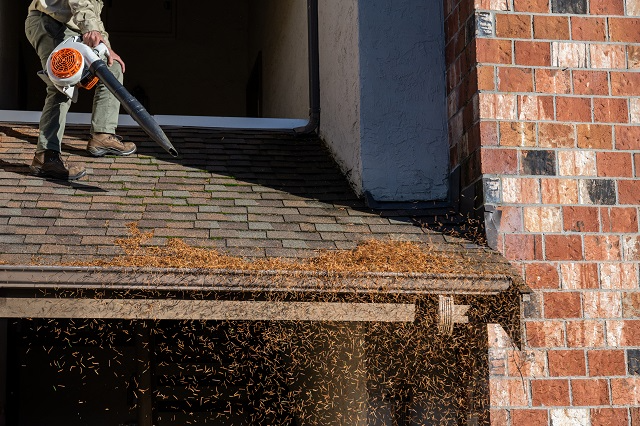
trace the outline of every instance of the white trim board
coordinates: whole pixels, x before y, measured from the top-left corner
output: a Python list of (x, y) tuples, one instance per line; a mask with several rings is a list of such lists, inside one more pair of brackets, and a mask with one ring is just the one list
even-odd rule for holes
[[(175, 127), (188, 127), (234, 129), (251, 130), (291, 130), (304, 127), (309, 123), (309, 119), (265, 118), (238, 117), (192, 116), (165, 115), (152, 116), (160, 126)], [(0, 122), (25, 123), (39, 123), (41, 112), (37, 111), (0, 110)], [(69, 113), (67, 117), (67, 124), (80, 125), (89, 125), (91, 117), (90, 113)], [(138, 125), (129, 115), (121, 114), (119, 118), (118, 125), (122, 127), (138, 127)]]

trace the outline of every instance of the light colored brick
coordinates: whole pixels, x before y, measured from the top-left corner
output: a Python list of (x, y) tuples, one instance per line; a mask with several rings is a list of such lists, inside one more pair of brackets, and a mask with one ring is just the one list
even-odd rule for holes
[(640, 98), (631, 98), (629, 101), (630, 123), (635, 124), (640, 124)]
[(550, 409), (551, 425), (556, 426), (589, 426), (589, 409), (585, 408), (583, 409), (574, 408), (572, 409)]
[(598, 288), (597, 271), (597, 264), (569, 263), (565, 263), (561, 265), (561, 284), (563, 289), (579, 289)]
[(518, 97), (518, 114), (519, 120), (528, 120), (532, 121), (543, 120), (550, 121), (554, 119), (555, 113), (553, 103), (553, 98), (549, 96), (538, 96), (522, 95)]
[(547, 369), (545, 363), (546, 355), (546, 351), (508, 351), (507, 355), (508, 359), (508, 374), (512, 377), (528, 377), (541, 378), (547, 376)]
[(475, 0), (475, 5), (476, 9), (491, 10), (503, 11), (507, 11), (511, 10), (510, 5), (511, 2), (507, 0)]
[(490, 381), (490, 399), (492, 407), (501, 407), (524, 406), (528, 406), (528, 383), (518, 379), (495, 379)]
[(566, 68), (587, 68), (587, 43), (552, 42), (551, 45), (551, 52), (552, 66)]
[(636, 263), (604, 263), (600, 265), (600, 284), (602, 289), (636, 289), (638, 286), (638, 271)]
[(629, 16), (640, 16), (640, 1), (636, 0), (625, 0), (626, 11), (626, 15)]
[(626, 69), (626, 54), (624, 46), (607, 44), (591, 44), (589, 47), (590, 58), (591, 64), (591, 68), (604, 69)]
[(487, 119), (514, 120), (516, 119), (517, 104), (516, 95), (499, 94), (479, 93), (479, 106), (480, 118)]
[(524, 210), (524, 222), (525, 230), (529, 232), (562, 232), (562, 228), (561, 209), (558, 207), (526, 207)]
[(492, 348), (498, 348), (502, 349), (511, 348), (513, 344), (512, 343), (510, 338), (501, 325), (497, 324), (487, 324), (488, 338), (489, 346)]
[(528, 204), (538, 203), (540, 199), (540, 188), (538, 179), (528, 178), (502, 178), (503, 200), (505, 203)]
[(640, 320), (606, 320), (606, 341), (608, 346), (613, 347), (629, 347), (640, 346)]
[(580, 321), (568, 321), (566, 325), (567, 341), (567, 346), (574, 348), (594, 347), (593, 348), (603, 347), (605, 342), (604, 325), (602, 322), (594, 320), (584, 320)]
[(622, 236), (622, 251), (624, 260), (629, 261), (635, 261), (640, 260), (640, 239), (636, 236)]
[(569, 151), (558, 151), (558, 168), (560, 176), (597, 176), (597, 168), (596, 155), (595, 151), (579, 150), (580, 151), (573, 150)]
[(590, 291), (583, 293), (583, 306), (585, 318), (597, 319), (606, 318), (618, 318), (622, 316), (622, 303), (621, 294), (617, 292), (600, 292)]

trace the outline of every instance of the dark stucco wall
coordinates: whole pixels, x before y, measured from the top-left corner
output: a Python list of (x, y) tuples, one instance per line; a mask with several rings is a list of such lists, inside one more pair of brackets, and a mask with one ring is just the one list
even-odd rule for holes
[(443, 17), (442, 2), (411, 0), (368, 0), (359, 2), (360, 33), (361, 145), (363, 190), (368, 192), (378, 201), (441, 200), (447, 197), (448, 155)]

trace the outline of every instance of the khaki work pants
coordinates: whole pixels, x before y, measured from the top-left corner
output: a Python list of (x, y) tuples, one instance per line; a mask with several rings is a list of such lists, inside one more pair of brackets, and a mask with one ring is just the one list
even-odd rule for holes
[[(47, 84), (45, 101), (40, 122), (40, 132), (36, 152), (47, 150), (61, 151), (61, 145), (65, 128), (67, 114), (71, 105), (71, 100), (51, 84)], [(29, 15), (25, 22), (25, 35), (38, 54), (44, 70), (48, 58), (51, 53), (61, 42), (70, 37), (80, 35), (76, 32), (71, 30), (64, 24), (59, 22), (45, 14), (39, 15)], [(115, 97), (100, 81), (95, 87), (91, 121), (91, 133), (109, 133), (114, 134), (117, 126), (120, 103)], [(123, 78), (121, 65), (115, 60), (109, 69), (122, 84)]]

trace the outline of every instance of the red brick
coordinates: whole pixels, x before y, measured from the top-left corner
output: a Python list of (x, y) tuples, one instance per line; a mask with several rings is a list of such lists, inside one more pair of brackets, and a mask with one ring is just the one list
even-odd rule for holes
[(621, 260), (620, 240), (618, 236), (606, 235), (584, 235), (584, 243), (585, 259), (588, 260), (600, 261), (607, 260)]
[(503, 206), (499, 209), (502, 213), (502, 218), (500, 224), (500, 232), (511, 233), (523, 232), (522, 208), (520, 207)]
[(518, 12), (527, 12), (548, 13), (550, 12), (549, 8), (549, 4), (548, 0), (514, 0), (514, 10)]
[(481, 152), (482, 164), (482, 172), (488, 174), (517, 174), (517, 150), (513, 149), (487, 149), (483, 148)]
[(631, 407), (629, 411), (630, 411), (631, 421), (631, 426), (640, 426), (640, 407)]
[(624, 0), (590, 0), (590, 13), (593, 15), (624, 15)]
[(518, 65), (541, 66), (551, 66), (551, 48), (549, 42), (539, 42), (519, 41), (515, 41), (515, 61)]
[(627, 101), (626, 99), (610, 98), (595, 98), (593, 103), (594, 105), (594, 118), (596, 122), (619, 123), (629, 123), (629, 111)]
[(628, 65), (628, 69), (634, 69), (640, 68), (640, 46), (634, 45), (628, 45), (627, 47)]
[(547, 260), (583, 260), (582, 249), (582, 241), (580, 235), (545, 235), (545, 252)]
[(587, 98), (563, 97), (558, 97), (556, 101), (557, 117), (557, 121), (582, 122), (592, 122), (591, 113), (591, 99)]
[(540, 258), (539, 252), (541, 248), (541, 241), (533, 235), (521, 234), (508, 234), (504, 236), (506, 249), (505, 254), (506, 257), (511, 260), (534, 260)]
[(571, 86), (572, 84), (572, 78), (569, 70), (555, 69), (543, 69), (535, 69), (535, 84), (536, 92), (541, 93), (564, 94), (570, 94), (572, 90)]
[(570, 405), (569, 392), (569, 384), (568, 380), (553, 379), (551, 380), (531, 380), (532, 394), (532, 406), (546, 406), (551, 407), (562, 406), (566, 406)]
[(548, 426), (548, 412), (545, 410), (525, 409), (521, 410), (515, 409), (511, 411), (511, 415), (512, 425), (543, 426)]
[(578, 406), (588, 406), (609, 405), (609, 395), (607, 381), (603, 379), (576, 379), (571, 381), (571, 386), (573, 398), (573, 405)]
[(584, 376), (586, 373), (586, 368), (584, 351), (580, 350), (554, 350), (548, 352), (548, 358), (549, 372), (550, 376), (562, 377), (573, 376)]
[(567, 345), (572, 348), (580, 348), (591, 347), (595, 348), (604, 346), (604, 330), (602, 322), (591, 320), (585, 320), (583, 321), (567, 321), (566, 325)]
[(539, 144), (541, 147), (562, 148), (572, 148), (576, 146), (576, 138), (574, 125), (554, 123), (539, 123), (538, 127), (539, 129)]
[(533, 289), (559, 289), (559, 277), (557, 269), (554, 265), (545, 263), (534, 263), (525, 265), (525, 274), (526, 284)]
[(615, 208), (601, 208), (601, 214), (602, 228), (603, 232), (622, 233), (638, 233), (638, 212), (636, 208), (613, 207)]
[(505, 14), (497, 13), (495, 17), (496, 21), (496, 37), (510, 38), (531, 39), (531, 15), (525, 14)]
[(619, 204), (624, 205), (635, 205), (640, 204), (640, 180), (622, 180), (618, 182), (618, 198)]
[(632, 157), (630, 153), (622, 152), (597, 152), (596, 157), (598, 173), (598, 176), (605, 177), (633, 177)]
[(527, 346), (534, 348), (561, 347), (565, 346), (564, 340), (565, 334), (562, 321), (530, 321), (526, 323)]
[(578, 204), (578, 187), (577, 180), (573, 179), (541, 179), (542, 197), (542, 202), (545, 204)]
[(591, 426), (628, 426), (628, 414), (626, 408), (595, 408), (591, 410)]
[(581, 318), (582, 316), (580, 293), (574, 292), (550, 292), (548, 293), (544, 293), (544, 302), (545, 318), (549, 318), (553, 319), (558, 318)]
[(588, 355), (589, 373), (590, 376), (622, 376), (626, 375), (625, 354), (623, 350), (591, 350), (586, 354)]
[(611, 72), (611, 95), (616, 96), (640, 96), (640, 73), (634, 72)]
[(492, 66), (478, 66), (476, 70), (477, 70), (478, 89), (486, 91), (495, 91), (495, 68)]
[(612, 126), (595, 124), (580, 124), (576, 126), (578, 135), (577, 142), (579, 148), (604, 149), (611, 149), (613, 146)]
[(525, 122), (500, 122), (500, 146), (536, 146), (536, 130), (535, 123)]
[(640, 150), (640, 126), (615, 126), (615, 138), (616, 142), (615, 144), (617, 149), (628, 150)]
[(624, 42), (637, 43), (640, 38), (640, 18), (621, 18), (613, 17), (609, 19), (609, 33), (611, 42)]
[(504, 426), (509, 424), (509, 414), (506, 409), (502, 409), (490, 408), (490, 426)]
[(509, 40), (504, 40), (485, 38), (476, 38), (475, 41), (476, 54), (478, 63), (507, 64), (512, 64), (512, 42)]
[(563, 207), (564, 230), (574, 232), (597, 232), (600, 230), (599, 215), (598, 208), (594, 207), (589, 207), (572, 206), (568, 207)]
[(640, 154), (636, 153), (633, 154), (634, 162), (635, 173), (634, 176), (636, 177), (640, 177)]
[(480, 136), (481, 142), (483, 146), (498, 146), (498, 138), (497, 123), (494, 121), (483, 121), (479, 123), (480, 127)]
[(506, 92), (533, 92), (533, 72), (531, 68), (509, 67), (498, 67), (498, 73), (499, 91)]
[(569, 40), (569, 21), (568, 17), (564, 16), (550, 15), (552, 16), (535, 15), (533, 20), (534, 32), (534, 38), (538, 39), (559, 40)]
[(607, 72), (602, 71), (596, 71), (574, 70), (573, 75), (574, 93), (581, 95), (609, 95), (608, 78)]
[(640, 378), (632, 377), (634, 378), (617, 378), (611, 379), (611, 387), (612, 401), (614, 405), (635, 405), (640, 404)]
[(573, 16), (571, 18), (571, 35), (572, 40), (601, 41), (605, 41), (607, 36), (606, 31), (606, 22), (604, 18), (583, 17)]

